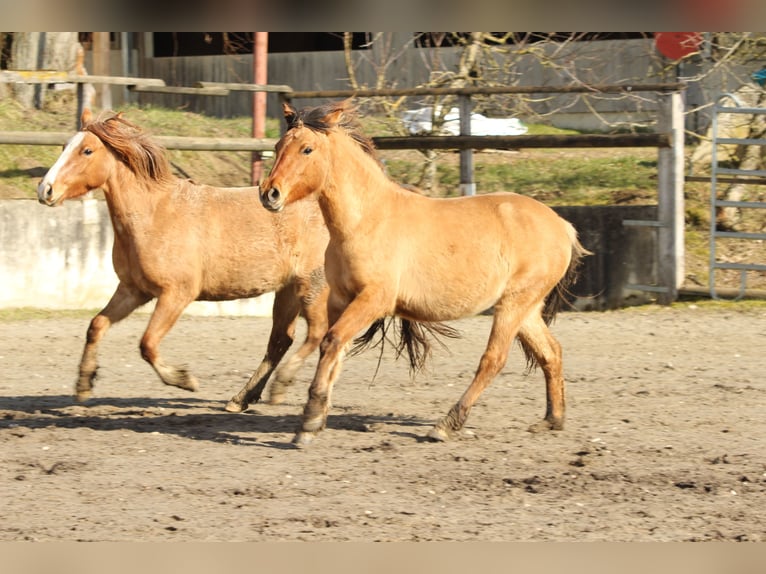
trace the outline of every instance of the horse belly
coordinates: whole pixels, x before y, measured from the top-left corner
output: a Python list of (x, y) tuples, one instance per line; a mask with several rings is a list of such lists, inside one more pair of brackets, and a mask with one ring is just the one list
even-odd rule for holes
[(508, 282), (507, 266), (497, 261), (492, 264), (479, 262), (475, 259), (470, 263), (459, 259), (443, 264), (423, 264), (411, 271), (401, 283), (397, 307), (399, 312), (414, 319), (430, 321), (440, 321), (451, 320), (478, 314), (492, 307), (500, 298), (506, 290)]
[(215, 301), (221, 301), (255, 297), (278, 289), (285, 281), (281, 269), (274, 269), (270, 265), (249, 261), (237, 266), (228, 266), (224, 268), (218, 268), (208, 269), (204, 272), (198, 300)]

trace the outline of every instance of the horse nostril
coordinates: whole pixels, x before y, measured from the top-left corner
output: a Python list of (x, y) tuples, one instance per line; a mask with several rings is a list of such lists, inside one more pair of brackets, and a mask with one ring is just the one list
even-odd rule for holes
[(48, 199), (50, 199), (51, 198), (53, 194), (53, 190), (52, 186), (48, 185), (45, 194)]
[(273, 204), (277, 202), (280, 198), (280, 193), (278, 189), (276, 188), (272, 188), (268, 191), (267, 195), (269, 202)]

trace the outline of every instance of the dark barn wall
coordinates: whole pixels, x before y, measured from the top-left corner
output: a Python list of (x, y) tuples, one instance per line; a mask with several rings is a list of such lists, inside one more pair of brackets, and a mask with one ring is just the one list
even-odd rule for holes
[(645, 220), (657, 220), (657, 206), (566, 206), (554, 208), (557, 213), (572, 223), (578, 231), (581, 243), (594, 254), (584, 258), (578, 280), (571, 290), (576, 308), (586, 310), (598, 310), (611, 309), (654, 301), (656, 294), (630, 289), (626, 285), (654, 285), (657, 275), (657, 229), (644, 227), (626, 227), (621, 222), (626, 219)]

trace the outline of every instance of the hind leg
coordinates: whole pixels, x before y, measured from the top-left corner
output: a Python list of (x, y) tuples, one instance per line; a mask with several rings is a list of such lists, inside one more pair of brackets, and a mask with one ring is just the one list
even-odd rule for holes
[(460, 399), (450, 410), (431, 430), (428, 434), (428, 438), (437, 441), (446, 441), (464, 426), (470, 410), (484, 390), (505, 365), (511, 344), (517, 333), (521, 320), (517, 304), (510, 304), (502, 305), (498, 304), (495, 309), (492, 327), (486, 350), (481, 357), (479, 365), (473, 380)]
[(536, 361), (543, 371), (546, 385), (546, 410), (544, 419), (529, 428), (530, 432), (537, 432), (545, 430), (563, 430), (565, 415), (565, 399), (562, 354), (561, 346), (551, 333), (548, 327), (539, 313), (534, 313), (527, 318), (522, 325), (519, 332), (519, 338), (527, 355)]
[(300, 309), (300, 303), (296, 293), (295, 286), (291, 285), (275, 293), (272, 316), (272, 327), (265, 356), (260, 364), (244, 387), (227, 403), (225, 409), (230, 412), (241, 412), (246, 410), (251, 403), (258, 402), (270, 376), (293, 342), (295, 329)]
[(303, 314), (307, 323), (307, 335), (304, 342), (295, 354), (288, 359), (285, 364), (278, 368), (269, 389), (269, 402), (274, 405), (282, 403), (285, 398), (288, 387), (292, 384), (295, 375), (308, 356), (316, 350), (328, 329), (327, 306), (327, 301), (329, 293), (329, 287), (325, 287), (318, 296), (303, 299)]
[(79, 367), (79, 376), (75, 388), (75, 397), (77, 401), (83, 402), (90, 398), (92, 394), (93, 382), (95, 378), (98, 366), (97, 354), (99, 342), (111, 326), (128, 316), (138, 307), (149, 301), (151, 297), (137, 292), (127, 287), (124, 283), (120, 283), (109, 302), (91, 321), (87, 332), (85, 345)]
[(184, 367), (178, 367), (167, 364), (163, 361), (159, 353), (159, 344), (164, 337), (176, 322), (185, 308), (194, 298), (182, 297), (177, 294), (162, 293), (158, 298), (156, 306), (150, 318), (149, 322), (140, 342), (140, 350), (142, 358), (149, 363), (161, 379), (163, 383), (192, 391), (198, 390), (199, 384), (196, 378)]

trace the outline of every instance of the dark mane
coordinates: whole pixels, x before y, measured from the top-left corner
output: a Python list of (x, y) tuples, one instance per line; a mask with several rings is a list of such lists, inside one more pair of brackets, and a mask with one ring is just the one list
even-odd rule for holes
[(138, 176), (148, 178), (158, 182), (166, 182), (172, 180), (173, 176), (170, 164), (167, 158), (165, 148), (156, 142), (139, 127), (122, 118), (120, 114), (116, 114), (104, 119), (99, 119), (91, 122), (84, 126), (83, 130), (94, 134), (133, 172)]
[[(313, 130), (326, 133), (335, 127), (344, 131), (359, 144), (362, 149), (379, 163), (378, 154), (372, 139), (361, 133), (361, 128), (358, 117), (358, 108), (350, 104), (349, 100), (337, 101), (316, 107), (303, 109), (297, 112), (288, 126), (288, 129), (301, 123)], [(341, 120), (334, 125), (323, 120), (327, 115), (343, 109)]]

